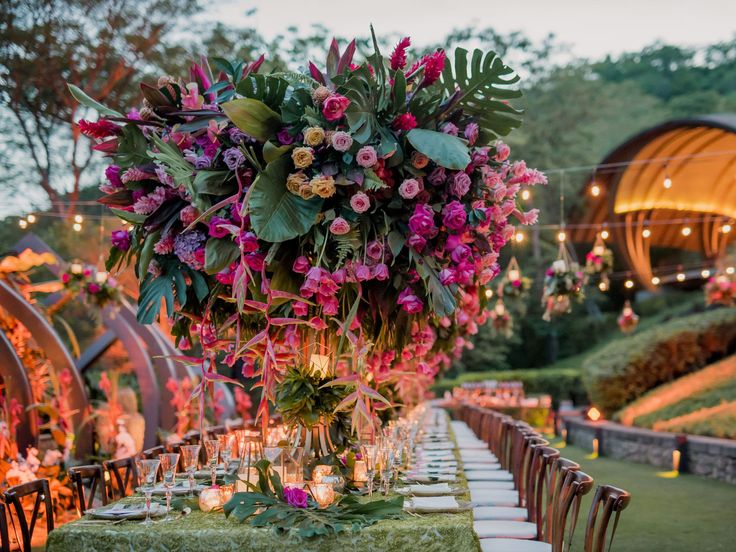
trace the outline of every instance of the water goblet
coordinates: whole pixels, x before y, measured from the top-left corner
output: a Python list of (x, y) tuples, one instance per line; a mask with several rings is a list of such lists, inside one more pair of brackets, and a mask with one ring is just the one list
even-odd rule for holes
[(189, 486), (189, 496), (193, 498), (194, 492), (194, 478), (198, 463), (201, 445), (182, 445), (180, 448), (180, 455), (181, 453), (183, 467), (188, 476)]
[(162, 474), (162, 479), (166, 492), (166, 505), (167, 513), (166, 520), (172, 519), (170, 514), (171, 508), (171, 504), (172, 490), (176, 482), (176, 475), (180, 454), (178, 453), (165, 453), (159, 455)]
[(224, 465), (226, 471), (228, 471), (230, 462), (232, 457), (232, 451), (234, 440), (234, 435), (229, 433), (218, 435), (220, 456)]
[(367, 475), (369, 496), (372, 497), (373, 487), (377, 457), (378, 450), (378, 446), (373, 444), (364, 444), (361, 448), (362, 456), (366, 464), (366, 469)]
[(137, 460), (138, 466), (137, 466), (140, 476), (142, 484), (141, 486), (145, 496), (146, 504), (146, 517), (143, 523), (145, 525), (149, 525), (153, 523), (150, 514), (152, 496), (155, 485), (160, 464), (160, 459), (150, 459), (142, 458)]
[(219, 439), (206, 439), (204, 442), (207, 459), (207, 462), (211, 472), (211, 482), (213, 487), (216, 485), (216, 474), (219, 457)]
[[(275, 463), (281, 454), (283, 450), (281, 447), (275, 446), (264, 446), (263, 451), (264, 455), (271, 465), (272, 469), (278, 473), (278, 471), (275, 466)], [(279, 475), (283, 481), (284, 478), (283, 469)]]

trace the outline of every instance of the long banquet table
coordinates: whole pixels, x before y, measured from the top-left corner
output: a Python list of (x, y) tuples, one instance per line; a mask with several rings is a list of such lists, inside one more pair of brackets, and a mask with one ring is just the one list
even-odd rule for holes
[[(84, 519), (64, 525), (50, 533), (46, 552), (158, 551), (209, 552), (237, 551), (242, 552), (374, 552), (378, 551), (473, 552), (479, 550), (479, 544), (474, 532), (472, 512), (425, 514), (408, 514), (403, 519), (385, 520), (356, 532), (304, 540), (276, 534), (264, 528), (255, 528), (225, 516), (221, 511), (206, 513), (195, 511), (186, 516), (148, 526), (133, 521), (101, 523), (90, 523)], [(468, 489), (461, 470), (458, 474), (458, 483)], [(140, 501), (140, 496), (123, 500)], [(457, 498), (466, 500), (470, 498), (467, 494)]]

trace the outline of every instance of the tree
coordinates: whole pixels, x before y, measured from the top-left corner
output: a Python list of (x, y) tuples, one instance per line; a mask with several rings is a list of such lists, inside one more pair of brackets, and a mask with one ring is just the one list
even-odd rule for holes
[(68, 92), (66, 82), (74, 83), (93, 97), (113, 108), (124, 109), (138, 93), (134, 86), (143, 72), (160, 63), (165, 52), (163, 40), (180, 18), (191, 14), (198, 8), (197, 0), (7, 0), (0, 16), (0, 109), (3, 115), (4, 135), (12, 138), (4, 144), (3, 159), (15, 169), (6, 172), (4, 182), (26, 193), (41, 189), (56, 212), (68, 216), (73, 214), (86, 173), (95, 160), (90, 142), (82, 138), (75, 120), (92, 114), (83, 112)]

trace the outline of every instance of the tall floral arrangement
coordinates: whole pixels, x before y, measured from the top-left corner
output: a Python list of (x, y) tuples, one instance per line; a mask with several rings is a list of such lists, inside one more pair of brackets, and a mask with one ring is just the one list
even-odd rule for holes
[[(142, 83), (143, 105), (124, 115), (103, 107), (72, 85), (73, 96), (102, 115), (96, 122), (80, 121), (80, 131), (98, 142), (94, 147), (110, 157), (102, 201), (132, 227), (113, 232), (109, 268), (132, 262), (140, 282), (139, 321), (154, 322), (164, 302), (179, 344), (200, 341), (202, 356), (185, 360), (201, 364), (204, 386), (218, 379), (215, 359), (232, 365), (241, 360), (244, 376), (260, 378), (263, 394), (258, 413), (263, 415), (289, 368), (312, 371), (314, 357), (329, 357), (328, 378), (345, 378), (338, 384), (349, 394), (337, 409), (352, 408), (370, 422), (375, 406), (387, 403), (377, 390), (385, 379), (418, 375), (427, 385), (487, 317), (484, 289), (499, 272), (498, 254), (514, 233), (513, 223), (534, 224), (537, 210), (523, 211), (516, 199), (521, 186), (547, 182), (543, 174), (509, 158), (509, 148), (498, 139), (520, 124), (519, 113), (507, 102), (521, 94), (510, 86), (519, 79), (495, 53), (457, 49), (452, 60), (440, 49), (408, 62), (408, 37), (384, 58), (374, 38), (374, 52), (361, 62), (354, 62), (355, 40), (342, 51), (334, 40), (322, 68), (310, 61), (307, 73), (258, 74), (264, 58), (248, 63), (217, 58), (194, 65), (186, 77), (161, 76), (155, 84)], [(358, 344), (365, 353), (358, 359), (348, 352)]]

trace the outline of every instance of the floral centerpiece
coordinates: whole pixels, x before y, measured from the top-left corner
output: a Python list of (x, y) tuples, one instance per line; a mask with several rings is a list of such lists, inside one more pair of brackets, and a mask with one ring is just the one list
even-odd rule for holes
[(79, 296), (86, 302), (99, 308), (103, 308), (111, 304), (118, 304), (121, 299), (121, 294), (116, 280), (108, 276), (107, 272), (99, 271), (90, 266), (83, 266), (78, 263), (72, 263), (60, 276), (63, 288), (69, 295)]
[[(353, 409), (353, 418), (373, 424), (377, 406), (388, 402), (377, 390), (389, 379), (395, 387), (406, 377), (426, 389), (437, 373), (465, 344), (465, 336), (488, 317), (483, 290), (499, 272), (498, 253), (514, 234), (513, 219), (524, 225), (536, 222), (537, 210), (524, 212), (515, 198), (522, 186), (547, 182), (544, 176), (521, 161), (509, 162), (509, 147), (497, 139), (519, 125), (519, 113), (507, 102), (521, 93), (509, 87), (519, 79), (495, 54), (457, 48), (452, 62), (441, 49), (408, 63), (409, 38), (402, 39), (387, 59), (374, 41), (374, 51), (366, 60), (354, 63), (355, 40), (342, 52), (333, 40), (324, 67), (310, 62), (308, 73), (258, 74), (264, 57), (250, 63), (220, 59), (198, 65), (184, 78), (163, 76), (154, 84), (142, 83), (143, 106), (124, 115), (102, 106), (71, 85), (73, 96), (102, 115), (96, 122), (80, 121), (80, 128), (110, 159), (102, 202), (133, 227), (115, 232), (108, 268), (133, 263), (140, 282), (138, 319), (145, 324), (157, 320), (164, 302), (180, 349), (198, 340), (202, 353), (186, 360), (202, 365), (202, 386), (220, 379), (215, 360), (231, 365), (242, 360), (243, 376), (259, 378), (264, 392), (257, 412), (262, 416), (292, 369), (309, 379), (317, 358), (326, 368), (321, 380), (334, 380), (345, 394), (335, 409)], [(407, 397), (418, 392), (407, 384)]]
[(720, 304), (733, 307), (736, 303), (736, 277), (725, 273), (719, 273), (709, 278), (704, 287), (706, 305)]
[(609, 282), (609, 276), (613, 270), (614, 258), (612, 250), (607, 247), (602, 237), (598, 233), (593, 248), (586, 255), (585, 273), (586, 283), (593, 276), (598, 275), (600, 281), (607, 285)]
[(495, 335), (500, 335), (506, 338), (510, 338), (513, 334), (513, 319), (511, 315), (501, 299), (499, 299), (494, 308), (490, 313), (490, 317), (493, 331)]
[(543, 316), (544, 321), (551, 321), (553, 316), (568, 313), (572, 307), (572, 301), (582, 301), (584, 295), (583, 282), (583, 273), (579, 269), (577, 264), (561, 258), (553, 262), (545, 273), (542, 301), (542, 305), (545, 310)]
[(618, 325), (622, 333), (627, 334), (633, 333), (638, 325), (639, 317), (632, 308), (629, 299), (625, 303), (621, 313), (617, 319)]

